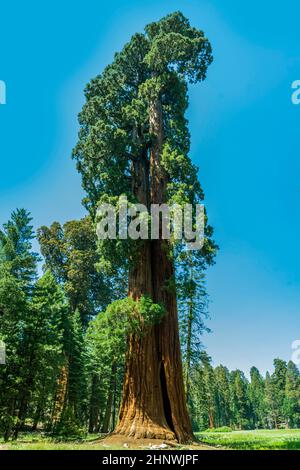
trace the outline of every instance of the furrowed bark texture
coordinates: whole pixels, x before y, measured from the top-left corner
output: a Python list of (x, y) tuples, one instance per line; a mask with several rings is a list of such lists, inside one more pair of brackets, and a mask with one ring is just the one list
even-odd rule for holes
[[(166, 310), (166, 314), (160, 324), (150, 327), (141, 338), (132, 334), (128, 340), (128, 347), (125, 374), (119, 420), (115, 433), (127, 435), (136, 438), (176, 439), (180, 442), (187, 442), (193, 440), (193, 435), (185, 398), (180, 347), (176, 295), (174, 276), (174, 264), (170, 254), (171, 250), (166, 240), (159, 239), (143, 241), (139, 253), (138, 260), (129, 277), (129, 295), (138, 300), (142, 295), (148, 294), (155, 303), (162, 303)], [(167, 178), (160, 164), (163, 142), (163, 122), (161, 102), (157, 100), (152, 103), (150, 111), (150, 126), (151, 132), (154, 137), (152, 146), (150, 150), (150, 168), (146, 158), (142, 158), (140, 162), (134, 164), (134, 191), (139, 201), (149, 207), (149, 202), (157, 204), (165, 203)]]
[(59, 377), (57, 383), (57, 388), (52, 417), (52, 425), (55, 427), (59, 422), (61, 418), (64, 408), (66, 402), (68, 383), (69, 372), (67, 360), (64, 366), (62, 366)]

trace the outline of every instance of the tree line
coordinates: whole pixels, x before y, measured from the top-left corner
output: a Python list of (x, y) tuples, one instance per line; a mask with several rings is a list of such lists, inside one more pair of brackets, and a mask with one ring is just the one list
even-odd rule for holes
[(191, 413), (195, 429), (200, 430), (228, 427), (232, 429), (259, 429), (298, 428), (300, 424), (300, 376), (299, 369), (292, 361), (286, 362), (280, 359), (274, 359), (274, 371), (271, 375), (268, 371), (264, 377), (255, 366), (251, 368), (249, 380), (241, 370), (230, 371), (225, 367), (221, 365), (214, 368), (211, 364), (210, 358), (204, 353), (200, 363), (195, 366), (192, 371), (192, 389), (190, 403)]

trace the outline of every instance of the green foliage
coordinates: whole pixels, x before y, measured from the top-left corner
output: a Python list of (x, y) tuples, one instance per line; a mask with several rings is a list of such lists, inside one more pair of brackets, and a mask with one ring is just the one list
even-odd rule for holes
[(25, 210), (18, 210), (12, 214), (11, 220), (4, 226), (4, 230), (1, 234), (0, 287), (0, 310), (1, 314), (0, 337), (6, 344), (6, 364), (0, 367), (0, 384), (2, 393), (0, 399), (0, 427), (6, 439), (12, 434), (16, 437), (20, 429), (24, 424), (26, 416), (30, 408), (38, 407), (37, 402), (43, 398), (43, 414), (47, 414), (47, 396), (42, 392), (47, 387), (52, 388), (59, 365), (59, 360), (61, 352), (61, 326), (63, 313), (66, 307), (64, 296), (51, 274), (47, 272), (41, 279), (36, 280), (37, 261), (38, 257), (32, 250), (31, 242), (33, 235), (30, 216)]
[(275, 359), (273, 375), (267, 372), (265, 379), (259, 372), (257, 368), (252, 367), (250, 373), (250, 382), (241, 371), (237, 370), (230, 372), (223, 366), (218, 366), (213, 370), (208, 356), (202, 353), (202, 357), (199, 362), (194, 364), (191, 373), (191, 412), (195, 430), (206, 429), (210, 424), (210, 428), (227, 426), (232, 429), (295, 428), (300, 426), (299, 412), (300, 394), (300, 372), (293, 362), (287, 363), (279, 359)]
[(265, 384), (263, 378), (256, 367), (252, 367), (250, 371), (250, 376), (251, 380), (248, 392), (251, 409), (252, 423), (252, 428), (261, 428), (268, 425), (266, 418), (265, 388)]
[[(164, 310), (161, 306), (154, 303), (149, 297), (143, 296), (136, 302), (130, 297), (115, 301), (111, 304), (90, 323), (85, 337), (85, 341), (88, 360), (87, 367), (90, 373), (89, 394), (88, 392), (90, 409), (89, 427), (90, 431), (99, 430), (106, 419), (106, 428), (104, 432), (108, 432), (110, 426), (115, 423), (117, 408), (119, 404), (122, 384), (125, 355), (128, 334), (143, 335), (146, 328), (159, 322), (164, 314)], [(111, 409), (114, 423), (110, 419)]]
[(248, 398), (247, 393), (248, 382), (243, 372), (239, 370), (237, 370), (230, 373), (230, 385), (232, 397), (232, 409), (233, 421), (235, 425), (238, 429), (247, 429), (249, 426), (249, 419), (250, 413), (249, 402)]
[(38, 240), (40, 244), (42, 253), (45, 259), (45, 267), (51, 271), (58, 283), (62, 285), (68, 299), (72, 312), (78, 311), (84, 326), (100, 309), (104, 307), (110, 302), (113, 295), (111, 287), (107, 280), (102, 273), (98, 271), (96, 266), (99, 261), (99, 256), (97, 252), (96, 234), (95, 229), (89, 217), (86, 217), (78, 221), (70, 221), (65, 223), (63, 227), (57, 222), (54, 222), (50, 228), (43, 226), (38, 231)]
[(285, 389), (286, 385), (286, 380), (287, 366), (286, 362), (279, 359), (274, 359), (274, 373), (270, 376), (268, 373), (266, 377), (265, 388), (266, 390), (265, 397), (267, 413), (267, 418), (269, 426), (279, 428), (277, 427), (285, 426), (286, 418), (284, 414)]
[(155, 72), (162, 72), (167, 71), (171, 72), (175, 69), (179, 75), (184, 75), (189, 81), (194, 82), (205, 79), (207, 67), (212, 61), (211, 47), (203, 32), (191, 27), (187, 18), (180, 12), (175, 12), (168, 15), (159, 21), (149, 24), (145, 29), (147, 35), (151, 43), (151, 48), (146, 56), (145, 61)]
[(34, 236), (32, 225), (30, 223), (32, 219), (29, 213), (24, 209), (18, 209), (13, 212), (9, 221), (3, 225), (3, 231), (0, 231), (0, 261), (6, 263), (10, 270), (11, 274), (23, 284), (24, 288), (30, 288), (36, 276), (36, 268), (39, 258), (37, 254), (32, 251), (32, 244), (31, 242)]
[(160, 322), (165, 312), (164, 307), (153, 302), (149, 296), (142, 296), (139, 300), (135, 301), (130, 297), (120, 300), (115, 301), (107, 307), (106, 311), (99, 316), (101, 322), (106, 321), (109, 332), (112, 335), (107, 335), (111, 340), (114, 336), (119, 339), (123, 334), (125, 337), (131, 334), (143, 335), (146, 328)]
[(216, 408), (216, 423), (221, 427), (225, 425), (229, 426), (233, 425), (233, 417), (231, 412), (232, 404), (232, 399), (230, 385), (230, 373), (228, 369), (222, 365), (218, 365), (214, 370), (214, 377), (216, 385), (216, 401), (217, 399)]
[[(86, 102), (79, 117), (81, 127), (78, 142), (73, 152), (86, 194), (84, 203), (94, 219), (99, 202), (115, 200), (125, 194), (132, 203), (136, 200), (134, 179), (138, 168), (143, 167), (147, 175), (150, 163), (150, 149), (155, 139), (150, 130), (149, 116), (155, 99), (160, 101), (164, 118), (164, 147), (161, 158), (161, 166), (165, 173), (167, 184), (166, 202), (188, 203), (193, 204), (203, 199), (203, 193), (198, 178), (198, 170), (192, 163), (188, 155), (190, 144), (190, 139), (185, 112), (187, 108), (187, 83), (204, 80), (207, 68), (212, 60), (211, 47), (203, 32), (191, 27), (188, 20), (179, 12), (175, 12), (156, 22), (149, 24), (145, 29), (144, 34), (135, 34), (120, 53), (116, 54), (113, 62), (105, 68), (102, 74), (93, 79), (85, 88)], [(139, 242), (132, 243), (118, 239), (113, 242), (100, 241), (101, 266), (116, 272), (134, 260), (134, 252), (138, 250)], [(216, 247), (212, 240), (212, 229), (206, 223), (206, 239), (202, 255), (214, 257)]]
[(210, 357), (203, 351), (200, 362), (194, 365), (191, 371), (190, 378), (190, 395), (189, 400), (191, 405), (190, 407), (193, 426), (195, 430), (201, 429), (205, 429), (209, 427), (214, 428), (215, 426), (215, 419), (217, 402), (216, 395), (217, 393), (216, 384), (214, 380), (214, 371), (212, 366)]
[(300, 420), (300, 374), (298, 369), (296, 365), (290, 360), (287, 365), (286, 377), (285, 390), (285, 394), (283, 402), (283, 413), (287, 421), (288, 426), (293, 428), (299, 426)]

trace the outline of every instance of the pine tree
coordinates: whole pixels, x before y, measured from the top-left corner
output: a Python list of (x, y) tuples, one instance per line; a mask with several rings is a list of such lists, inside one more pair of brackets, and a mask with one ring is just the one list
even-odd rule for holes
[(205, 325), (205, 320), (208, 316), (208, 301), (205, 283), (205, 276), (198, 264), (203, 264), (203, 260), (198, 257), (191, 251), (186, 251), (180, 254), (177, 269), (177, 287), (180, 335), (183, 363), (183, 370), (187, 401), (190, 405), (190, 373), (194, 363), (198, 363), (201, 358), (203, 347), (201, 339), (201, 335), (209, 330)]
[(0, 309), (1, 315), (0, 336), (6, 345), (7, 361), (0, 371), (1, 388), (2, 392), (0, 400), (1, 415), (0, 424), (6, 440), (13, 434), (15, 438), (24, 425), (33, 399), (39, 394), (41, 382), (45, 383), (56, 369), (60, 345), (60, 338), (59, 331), (63, 307), (63, 296), (54, 280), (49, 273), (38, 281), (36, 276), (38, 256), (32, 250), (33, 229), (30, 224), (31, 220), (29, 213), (24, 210), (16, 210), (0, 235), (1, 240), (0, 249), (1, 256), (0, 263)]
[(215, 368), (214, 373), (214, 379), (216, 386), (216, 398), (217, 402), (216, 409), (216, 420), (219, 427), (232, 425), (231, 406), (231, 401), (230, 378), (230, 374), (227, 368), (221, 365)]
[(37, 263), (39, 259), (38, 254), (32, 251), (32, 240), (34, 237), (33, 227), (31, 224), (32, 219), (29, 212), (24, 209), (18, 209), (12, 213), (9, 221), (3, 225), (3, 231), (0, 231), (0, 262), (6, 262), (9, 267), (11, 273), (22, 285), (25, 290), (29, 290), (36, 278), (37, 272)]
[(251, 381), (249, 385), (249, 397), (251, 409), (252, 422), (252, 426), (255, 428), (264, 427), (265, 423), (266, 423), (265, 419), (264, 398), (265, 391), (264, 382), (263, 378), (256, 367), (251, 367), (250, 373)]
[(246, 429), (249, 425), (249, 413), (250, 415), (248, 396), (247, 397), (248, 382), (243, 372), (239, 370), (231, 371), (231, 376), (230, 383), (231, 381), (232, 404), (232, 410), (233, 422), (235, 426), (239, 429)]
[[(46, 272), (38, 281), (34, 287), (31, 299), (27, 309), (23, 313), (24, 328), (23, 332), (22, 359), (22, 372), (19, 378), (21, 387), (17, 399), (18, 410), (16, 426), (14, 430), (14, 437), (17, 437), (19, 431), (24, 425), (29, 408), (35, 406), (34, 402), (38, 396), (43, 402), (37, 401), (34, 419), (37, 425), (41, 419), (41, 415), (44, 414), (44, 422), (50, 418), (50, 408), (53, 396), (46, 393), (47, 388), (53, 391), (55, 380), (59, 370), (62, 344), (62, 319), (66, 309), (66, 302), (63, 293), (50, 272)], [(46, 406), (48, 400), (48, 411)], [(43, 413), (41, 409), (41, 404), (43, 407)]]
[(26, 296), (22, 288), (21, 282), (16, 279), (11, 273), (10, 266), (2, 262), (0, 265), (0, 315), (1, 319), (0, 326), (0, 339), (4, 342), (6, 350), (6, 360), (5, 365), (1, 365), (0, 370), (0, 385), (1, 389), (0, 400), (0, 429), (7, 441), (16, 422), (16, 402), (19, 389), (18, 380), (22, 370), (22, 359), (19, 353), (21, 346), (23, 331), (23, 321), (22, 319), (23, 313), (27, 307), (26, 300)]
[(296, 365), (290, 360), (287, 365), (286, 379), (285, 390), (285, 396), (283, 404), (283, 409), (286, 422), (289, 428), (294, 428), (299, 427), (300, 423), (300, 376), (299, 371)]
[(273, 412), (275, 427), (279, 428), (287, 425), (284, 413), (284, 407), (285, 393), (286, 383), (287, 365), (285, 361), (278, 359), (274, 359), (274, 372), (271, 377), (271, 381), (273, 389)]
[(274, 427), (277, 428), (277, 415), (275, 402), (276, 400), (274, 385), (271, 379), (271, 376), (269, 372), (266, 373), (265, 384), (265, 394), (264, 398), (267, 424), (270, 429)]
[(38, 256), (32, 250), (33, 229), (30, 215), (25, 209), (19, 209), (12, 213), (10, 220), (5, 224), (0, 232), (0, 310), (1, 315), (0, 336), (6, 345), (7, 362), (0, 372), (2, 391), (0, 402), (2, 411), (0, 425), (3, 430), (5, 439), (8, 439), (14, 427), (18, 426), (20, 407), (19, 397), (22, 392), (22, 384), (24, 372), (24, 355), (27, 345), (26, 330), (30, 325), (31, 316), (29, 303), (36, 275)]

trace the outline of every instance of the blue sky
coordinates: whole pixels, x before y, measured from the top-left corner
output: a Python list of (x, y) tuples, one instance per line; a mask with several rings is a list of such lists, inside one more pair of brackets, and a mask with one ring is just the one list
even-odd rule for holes
[(254, 364), (264, 371), (271, 368), (273, 357), (291, 358), (291, 341), (300, 338), (300, 183), (299, 135), (300, 107), (291, 104), (291, 83), (300, 78), (299, 25), (300, 3), (292, 0), (281, 3), (273, 2), (226, 0), (146, 1), (129, 0), (52, 2), (20, 1), (18, 6), (8, 1), (1, 5), (0, 51), (0, 80), (5, 80), (7, 87), (7, 104), (0, 107), (0, 222), (4, 222), (15, 207), (25, 207), (33, 213), (35, 227), (57, 220), (61, 222), (84, 215), (80, 180), (70, 156), (78, 132), (77, 115), (83, 103), (83, 88), (90, 79), (101, 71), (133, 33), (143, 30), (144, 25), (178, 9), (190, 18), (191, 23), (205, 31), (213, 46), (215, 60), (209, 71), (207, 81), (190, 89), (190, 106), (188, 114), (192, 138), (192, 158), (200, 166), (200, 176), (206, 195), (206, 205), (220, 250), (216, 265), (209, 270), (208, 281), (212, 334), (205, 336), (204, 341), (215, 363), (246, 370)]

